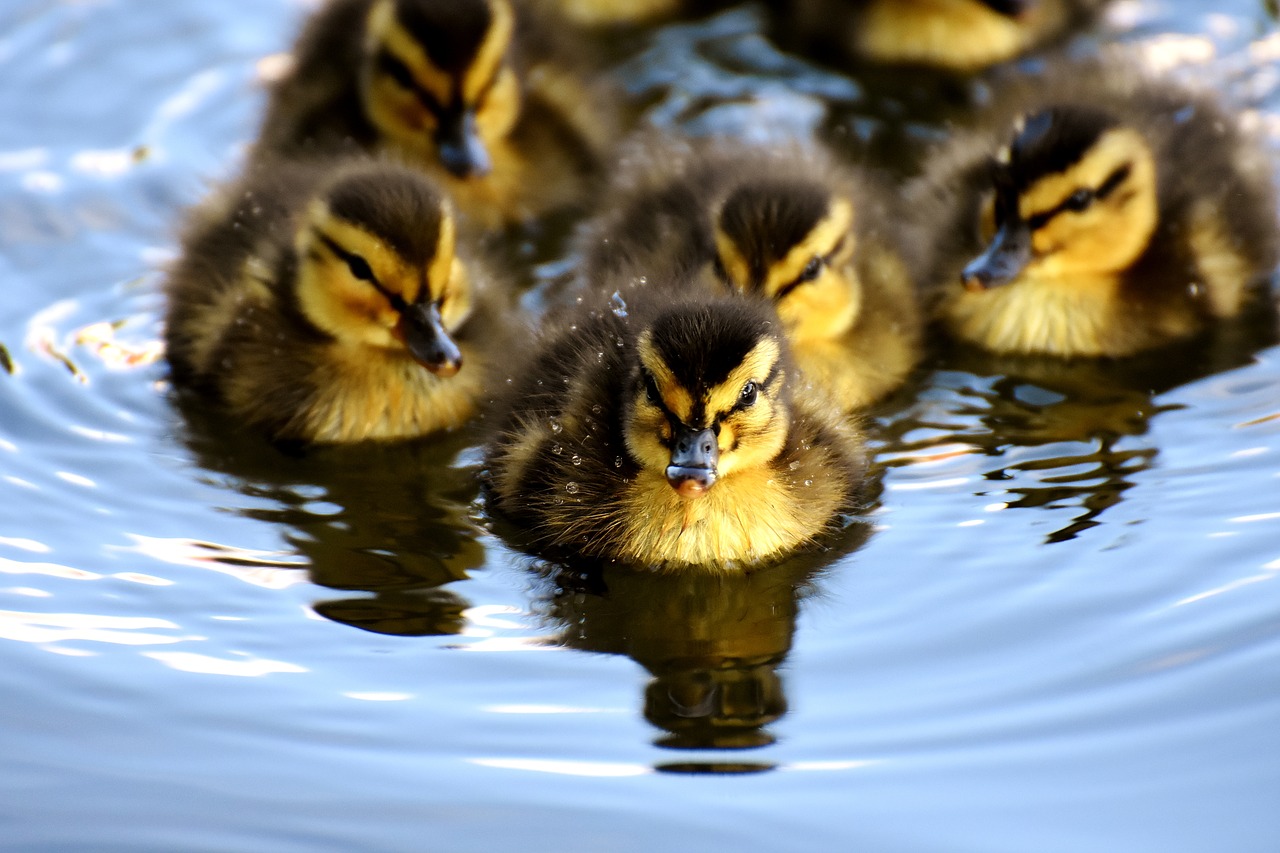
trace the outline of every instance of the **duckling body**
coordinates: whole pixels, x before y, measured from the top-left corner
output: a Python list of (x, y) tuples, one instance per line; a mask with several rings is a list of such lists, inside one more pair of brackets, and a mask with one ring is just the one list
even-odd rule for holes
[(902, 384), (921, 356), (921, 322), (914, 282), (894, 240), (896, 221), (886, 190), (867, 173), (838, 163), (818, 149), (795, 146), (753, 147), (721, 139), (689, 141), (643, 140), (624, 161), (624, 170), (610, 194), (611, 205), (580, 233), (581, 274), (588, 288), (625, 272), (658, 282), (679, 282), (706, 292), (734, 292), (771, 303), (778, 312), (798, 367), (846, 410), (876, 402)]
[(785, 37), (814, 44), (823, 50), (870, 63), (919, 65), (969, 73), (1015, 58), (1060, 37), (1086, 20), (1106, 0), (802, 0), (798, 3), (781, 4), (779, 18)]
[(280, 440), (327, 443), (409, 438), (459, 426), (469, 418), (485, 386), (490, 355), (483, 336), (509, 329), (478, 265), (456, 254), (455, 224), (447, 200), (423, 175), (388, 163), (279, 163), (259, 174), (252, 174), (196, 211), (182, 242), (182, 254), (168, 275), (167, 351), (175, 382), (205, 391), (236, 417)]
[(702, 566), (730, 570), (769, 560), (808, 543), (833, 526), (835, 514), (851, 507), (865, 472), (865, 451), (858, 431), (835, 416), (819, 393), (800, 384), (771, 311), (759, 302), (721, 297), (644, 300), (645, 291), (634, 294), (626, 309), (585, 312), (545, 338), (526, 371), (516, 377), (507, 402), (495, 411), (495, 436), (487, 451), (492, 507), (528, 530), (534, 549), (556, 555), (579, 555), (663, 568)]
[(1212, 99), (1126, 71), (1090, 66), (1063, 69), (994, 106), (981, 129), (953, 140), (906, 193), (934, 250), (923, 277), (932, 291), (934, 315), (952, 336), (996, 352), (1064, 356), (1124, 356), (1197, 334), (1214, 321), (1239, 314), (1253, 286), (1273, 270), (1278, 256), (1271, 171), (1262, 155)]
[(294, 48), (294, 67), (272, 90), (253, 160), (359, 151), (390, 155), (428, 173), (444, 187), (462, 213), (482, 228), (520, 222), (580, 201), (599, 168), (599, 155), (613, 134), (611, 116), (594, 89), (581, 81), (562, 44), (526, 4), (515, 9), (508, 0), (330, 0), (308, 21)]

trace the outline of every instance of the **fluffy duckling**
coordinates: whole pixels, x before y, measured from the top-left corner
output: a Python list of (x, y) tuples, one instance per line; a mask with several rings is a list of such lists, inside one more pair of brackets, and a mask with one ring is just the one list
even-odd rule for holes
[(1124, 356), (1198, 333), (1214, 320), (1239, 314), (1253, 285), (1272, 271), (1278, 258), (1271, 171), (1263, 156), (1212, 101), (1168, 84), (1095, 69), (1068, 69), (1058, 81), (1041, 81), (995, 112), (989, 129), (955, 140), (908, 193), (938, 251), (925, 277), (936, 293), (935, 315), (952, 336), (998, 353), (1067, 356)]
[(801, 385), (772, 311), (758, 301), (724, 298), (641, 301), (646, 291), (632, 295), (633, 306), (586, 313), (546, 338), (495, 414), (495, 435), (486, 452), (492, 508), (527, 530), (528, 545), (547, 556), (601, 558), (657, 568), (706, 567), (729, 571), (777, 557), (805, 545), (834, 526), (837, 513), (851, 508), (867, 467), (862, 437), (814, 389)]
[(397, 165), (359, 162), (336, 166), (317, 163), (280, 164), (248, 178), (197, 210), (183, 240), (182, 255), (168, 276), (167, 351), (175, 381), (201, 389), (218, 399), (232, 415), (280, 440), (329, 443), (408, 438), (455, 427), (468, 420), (484, 387), (489, 356), (481, 342), (499, 324), (499, 307), (486, 293), (484, 277), (457, 250), (454, 218), (447, 200), (425, 176)]
[(253, 159), (360, 150), (391, 154), (427, 172), (443, 185), (462, 213), (484, 227), (519, 222), (578, 202), (599, 165), (598, 158), (612, 133), (609, 115), (594, 92), (571, 71), (562, 46), (526, 4), (517, 9), (507, 0), (329, 0), (306, 25), (295, 46), (293, 70), (273, 87)]
[(625, 270), (637, 271), (649, 280), (688, 282), (690, 273), (701, 290), (735, 292), (769, 301), (777, 310), (798, 367), (846, 410), (872, 404), (901, 385), (921, 356), (921, 324), (915, 286), (892, 238), (897, 217), (890, 210), (887, 193), (869, 174), (838, 163), (818, 149), (795, 146), (755, 147), (720, 139), (689, 141), (646, 141), (624, 159), (624, 170), (611, 194), (613, 206), (588, 225), (578, 237), (585, 286), (593, 287)]
[(779, 5), (778, 20), (784, 39), (799, 40), (829, 52), (873, 63), (927, 66), (968, 74), (1016, 57), (1055, 40), (1087, 20), (1106, 0), (804, 0)]

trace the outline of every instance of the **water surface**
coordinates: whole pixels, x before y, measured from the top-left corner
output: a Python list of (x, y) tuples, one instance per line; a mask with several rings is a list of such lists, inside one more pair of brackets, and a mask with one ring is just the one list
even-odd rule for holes
[[(882, 851), (1277, 850), (1280, 834), (1280, 355), (1274, 318), (1263, 311), (1156, 359), (1064, 369), (941, 352), (912, 387), (877, 413), (881, 501), (827, 553), (740, 578), (677, 579), (618, 571), (590, 577), (537, 564), (500, 543), (476, 501), (477, 451), (460, 435), (408, 449), (285, 455), (175, 401), (159, 354), (160, 277), (182, 209), (235, 168), (262, 102), (259, 79), (307, 9), (290, 1), (153, 3), (11, 2), (0, 18), (0, 206), (0, 604), (0, 806), (6, 849), (571, 851), (860, 849)], [(905, 169), (913, 149), (941, 133), (907, 87), (898, 95), (773, 52), (749, 8), (700, 23), (667, 26), (617, 62), (619, 82), (648, 106), (648, 121), (698, 131), (822, 133), (848, 150)], [(1259, 2), (1125, 0), (1072, 50), (1120, 40), (1176, 73), (1223, 88), (1280, 149), (1280, 36)]]

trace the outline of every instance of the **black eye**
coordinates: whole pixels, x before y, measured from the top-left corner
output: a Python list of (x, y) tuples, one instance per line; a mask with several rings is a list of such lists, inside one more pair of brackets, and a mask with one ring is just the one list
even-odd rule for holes
[(822, 259), (817, 257), (813, 257), (804, 268), (796, 280), (799, 283), (809, 282), (815, 280), (820, 273), (823, 265)]
[(378, 55), (378, 65), (381, 71), (391, 78), (401, 87), (407, 90), (412, 90), (416, 88), (416, 82), (409, 68), (401, 61), (389, 53), (384, 51)]
[(1079, 212), (1087, 208), (1094, 201), (1094, 194), (1090, 189), (1083, 188), (1075, 191), (1064, 203), (1065, 208), (1072, 211)]
[(353, 277), (360, 280), (370, 282), (374, 282), (375, 278), (371, 268), (365, 259), (355, 254), (348, 254), (346, 260), (350, 271)]
[(655, 381), (651, 375), (644, 374), (644, 384), (646, 396), (649, 402), (655, 406), (661, 406), (661, 398)]
[(738, 406), (742, 408), (748, 407), (754, 404), (758, 397), (758, 387), (754, 381), (750, 381), (745, 384), (740, 395)]

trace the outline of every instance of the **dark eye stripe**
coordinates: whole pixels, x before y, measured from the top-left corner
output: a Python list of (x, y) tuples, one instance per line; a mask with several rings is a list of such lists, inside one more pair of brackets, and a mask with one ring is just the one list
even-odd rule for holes
[(1091, 191), (1087, 187), (1078, 190), (1049, 211), (1033, 215), (1026, 220), (1029, 228), (1033, 231), (1038, 230), (1046, 225), (1056, 216), (1066, 211), (1074, 211), (1078, 212), (1086, 208), (1088, 204), (1082, 204), (1077, 200), (1078, 194), (1082, 191), (1091, 193), (1091, 200), (1100, 200), (1106, 198), (1127, 179), (1131, 171), (1131, 164), (1127, 163), (1116, 168), (1096, 189)]
[(423, 106), (435, 114), (439, 114), (442, 108), (438, 100), (428, 91), (420, 85), (407, 65), (402, 61), (384, 48), (377, 53), (376, 61), (379, 68), (404, 88), (414, 93)]
[[(848, 238), (845, 234), (828, 253), (820, 257), (813, 259), (799, 275), (779, 289), (772, 297), (776, 300), (780, 300), (801, 285), (815, 280), (822, 267), (830, 263), (846, 246)], [(820, 264), (814, 274), (810, 275), (810, 267), (815, 259)]]
[[(357, 261), (368, 265), (360, 256), (347, 250), (336, 241), (318, 229), (312, 229), (322, 243), (337, 257), (350, 266)], [(370, 269), (367, 280), (376, 290), (384, 296), (395, 310), (402, 312), (406, 311), (409, 306), (402, 296), (387, 289), (380, 283)]]

